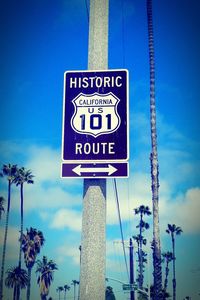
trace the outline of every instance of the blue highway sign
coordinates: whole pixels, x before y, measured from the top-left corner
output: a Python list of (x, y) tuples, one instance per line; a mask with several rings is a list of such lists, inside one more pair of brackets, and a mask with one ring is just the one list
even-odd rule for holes
[(73, 71), (65, 72), (64, 77), (63, 127), (62, 150), (62, 159), (64, 163), (81, 162), (124, 162), (128, 160), (129, 156), (129, 135), (128, 87), (128, 70), (108, 70), (106, 71)]

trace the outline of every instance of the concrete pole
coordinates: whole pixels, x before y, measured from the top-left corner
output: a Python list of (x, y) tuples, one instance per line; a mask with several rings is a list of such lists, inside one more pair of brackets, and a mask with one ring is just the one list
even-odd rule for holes
[[(81, 251), (81, 259), (80, 282), (80, 300), (89, 300), (93, 299), (98, 300), (105, 300), (105, 282), (106, 248), (106, 179), (84, 179), (83, 200), (82, 232)], [(90, 0), (90, 10), (89, 33), (88, 70), (106, 70), (108, 67), (108, 0)]]

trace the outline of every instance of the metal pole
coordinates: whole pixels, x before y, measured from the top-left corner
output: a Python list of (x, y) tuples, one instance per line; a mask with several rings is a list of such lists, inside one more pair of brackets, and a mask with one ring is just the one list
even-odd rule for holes
[[(80, 283), (80, 300), (89, 300), (93, 299), (98, 300), (105, 300), (105, 272), (106, 250), (106, 179), (84, 179), (83, 198), (83, 208), (82, 225), (81, 258)], [(108, 0), (90, 0), (89, 42), (88, 61), (88, 70), (106, 70), (108, 67)]]
[[(130, 284), (132, 285), (134, 282), (134, 267), (133, 252), (133, 245), (131, 237), (130, 239), (129, 249), (130, 259)], [(130, 300), (135, 300), (135, 296), (134, 291), (130, 291)]]

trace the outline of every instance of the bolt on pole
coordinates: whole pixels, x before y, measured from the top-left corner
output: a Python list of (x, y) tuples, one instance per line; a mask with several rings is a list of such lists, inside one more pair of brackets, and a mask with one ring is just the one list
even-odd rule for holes
[[(98, 300), (105, 300), (105, 277), (106, 255), (106, 179), (84, 179), (83, 196), (83, 206), (82, 227), (81, 250), (80, 290), (80, 300), (89, 300), (93, 299)], [(108, 0), (90, 0), (89, 36), (88, 65), (88, 70), (107, 70), (108, 66)]]

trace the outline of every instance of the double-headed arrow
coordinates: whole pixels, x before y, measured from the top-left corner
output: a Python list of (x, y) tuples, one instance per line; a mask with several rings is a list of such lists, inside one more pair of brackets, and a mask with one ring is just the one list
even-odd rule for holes
[(109, 166), (103, 167), (83, 167), (81, 164), (72, 169), (73, 172), (80, 176), (83, 174), (81, 173), (108, 173), (109, 176), (113, 174), (113, 173), (117, 171), (117, 169), (113, 166), (109, 164), (107, 165)]

